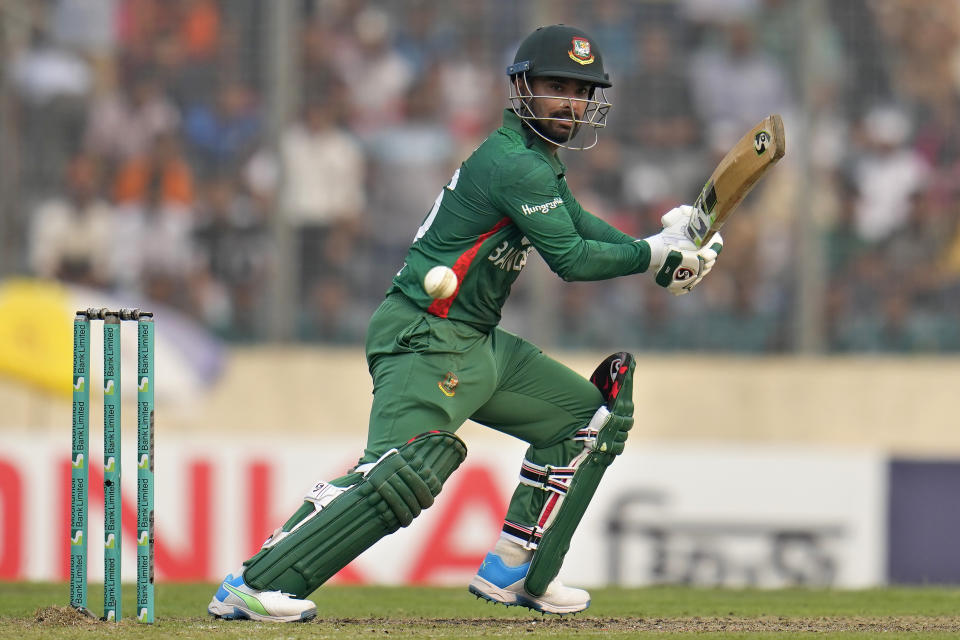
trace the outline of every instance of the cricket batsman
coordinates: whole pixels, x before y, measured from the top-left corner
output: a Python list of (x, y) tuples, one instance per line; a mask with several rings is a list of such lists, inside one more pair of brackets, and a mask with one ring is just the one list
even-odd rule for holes
[[(612, 85), (595, 40), (573, 26), (555, 25), (538, 28), (522, 42), (509, 68), (510, 108), (504, 110), (502, 123), (452, 175), (417, 231), (405, 260), (369, 324), (365, 352), (374, 387), (366, 448), (357, 465), (346, 475), (314, 485), (301, 506), (238, 570), (226, 576), (207, 609), (218, 618), (284, 622), (311, 619), (317, 608), (307, 597), (372, 544), (412, 522), (435, 498), (448, 478), (464, 460), (468, 449), (455, 432), (468, 419), (529, 443), (499, 538), (468, 586), (473, 594), (491, 601), (559, 614), (580, 612), (591, 604), (588, 591), (563, 585), (557, 578), (571, 539), (608, 465), (621, 453), (633, 422), (632, 379), (635, 363), (631, 354), (619, 351), (604, 360), (588, 380), (547, 355), (536, 346), (498, 327), (504, 304), (531, 251), (536, 251), (556, 274), (568, 281), (606, 279), (646, 272), (673, 294), (689, 293), (711, 269), (723, 245), (720, 235), (699, 251), (684, 233), (694, 208), (681, 206), (663, 215), (663, 230), (645, 239), (634, 239), (584, 210), (568, 188), (558, 148), (585, 150), (595, 145), (611, 106), (603, 92)], [(440, 265), (444, 284), (436, 288), (426, 274)]]

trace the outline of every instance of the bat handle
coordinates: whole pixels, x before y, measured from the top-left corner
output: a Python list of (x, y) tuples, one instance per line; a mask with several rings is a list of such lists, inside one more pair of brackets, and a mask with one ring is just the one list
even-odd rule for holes
[(706, 240), (713, 235), (711, 228), (712, 222), (711, 217), (708, 213), (704, 211), (701, 200), (698, 198), (694, 205), (695, 212), (692, 216), (687, 226), (686, 233), (689, 239), (696, 245), (698, 249), (706, 244)]

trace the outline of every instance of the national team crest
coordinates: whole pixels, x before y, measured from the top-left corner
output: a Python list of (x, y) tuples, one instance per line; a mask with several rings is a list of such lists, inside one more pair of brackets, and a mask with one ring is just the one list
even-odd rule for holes
[(568, 55), (576, 62), (582, 65), (590, 64), (594, 62), (595, 58), (591, 52), (591, 46), (588, 39), (581, 37), (574, 37), (572, 40), (572, 49), (568, 51)]
[(445, 396), (452, 397), (455, 395), (455, 390), (459, 382), (458, 378), (453, 372), (447, 372), (447, 373), (443, 380), (438, 382), (438, 386)]

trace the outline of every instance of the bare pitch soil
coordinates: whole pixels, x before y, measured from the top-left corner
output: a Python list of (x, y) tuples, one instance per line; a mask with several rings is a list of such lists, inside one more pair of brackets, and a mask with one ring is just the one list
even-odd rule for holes
[[(585, 616), (547, 616), (528, 620), (478, 617), (472, 618), (411, 618), (367, 617), (319, 618), (294, 628), (321, 626), (326, 629), (389, 635), (412, 635), (460, 628), (472, 636), (485, 631), (495, 631), (499, 634), (545, 632), (550, 635), (581, 632), (623, 634), (633, 632), (697, 633), (758, 633), (848, 632), (872, 634), (883, 633), (960, 633), (960, 617), (895, 616), (891, 617), (822, 617), (800, 618), (772, 617), (747, 618), (737, 617), (644, 618), (634, 617), (600, 618)], [(37, 610), (32, 622), (24, 621), (24, 627), (62, 628), (67, 627), (93, 627), (104, 623), (84, 615), (69, 607), (47, 607)], [(184, 618), (179, 621), (185, 628), (198, 623), (196, 619)], [(137, 625), (133, 620), (127, 620), (120, 625)], [(223, 622), (218, 624), (247, 624)]]

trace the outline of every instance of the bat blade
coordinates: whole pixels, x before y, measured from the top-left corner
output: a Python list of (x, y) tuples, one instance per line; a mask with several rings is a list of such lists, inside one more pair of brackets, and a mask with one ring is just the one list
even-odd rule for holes
[(719, 163), (704, 186), (694, 205), (696, 211), (687, 228), (687, 235), (698, 248), (706, 245), (712, 236), (721, 228), (733, 211), (759, 180), (785, 153), (785, 135), (781, 115), (773, 114), (763, 119), (742, 137)]

